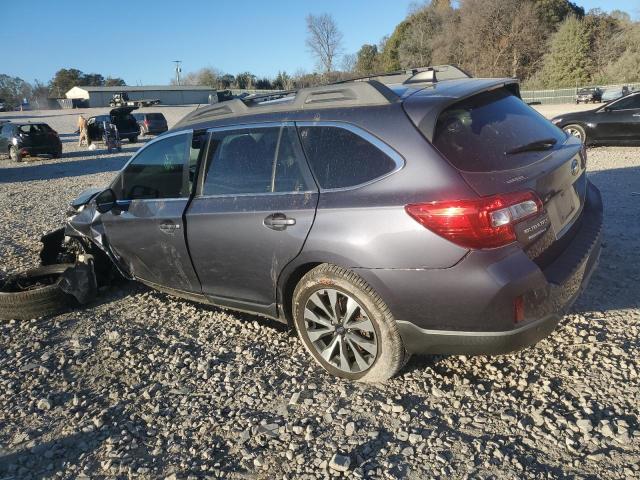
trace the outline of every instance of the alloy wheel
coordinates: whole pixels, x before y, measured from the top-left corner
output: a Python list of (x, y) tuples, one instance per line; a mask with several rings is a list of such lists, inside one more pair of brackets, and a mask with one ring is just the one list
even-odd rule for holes
[(304, 313), (304, 326), (308, 339), (322, 359), (334, 367), (347, 373), (360, 373), (370, 368), (376, 360), (378, 353), (378, 340), (373, 323), (362, 306), (351, 296), (339, 290), (327, 288), (316, 291), (310, 295), (306, 303)]
[(569, 127), (565, 129), (565, 132), (581, 140), (583, 139), (583, 135), (581, 131), (577, 129), (572, 127)]

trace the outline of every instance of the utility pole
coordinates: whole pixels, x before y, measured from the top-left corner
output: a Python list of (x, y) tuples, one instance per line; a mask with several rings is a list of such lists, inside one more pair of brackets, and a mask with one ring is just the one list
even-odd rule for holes
[(180, 86), (180, 81), (181, 65), (182, 61), (180, 60), (174, 60), (173, 63), (175, 63), (176, 83), (176, 85)]

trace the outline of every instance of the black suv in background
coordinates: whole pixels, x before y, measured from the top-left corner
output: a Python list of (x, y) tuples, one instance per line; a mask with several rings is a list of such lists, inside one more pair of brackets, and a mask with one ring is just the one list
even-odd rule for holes
[(155, 112), (150, 113), (144, 112), (146, 113), (134, 113), (133, 115), (139, 126), (141, 135), (157, 135), (166, 132), (168, 129), (167, 121), (163, 114)]
[(57, 133), (47, 123), (3, 123), (0, 128), (0, 153), (4, 154), (8, 154), (13, 161), (18, 162), (22, 161), (23, 157), (29, 156), (48, 155), (58, 158), (62, 156), (62, 143)]
[(87, 124), (89, 136), (92, 141), (102, 140), (104, 128), (104, 122), (112, 123), (117, 127), (120, 138), (126, 138), (133, 143), (137, 141), (140, 134), (140, 128), (137, 121), (131, 113), (132, 111), (137, 109), (137, 107), (119, 107), (111, 110), (108, 115), (100, 115), (91, 117), (87, 120)]

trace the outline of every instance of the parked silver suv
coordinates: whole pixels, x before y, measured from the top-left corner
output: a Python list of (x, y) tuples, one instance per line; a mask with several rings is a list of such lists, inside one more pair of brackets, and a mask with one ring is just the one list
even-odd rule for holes
[(512, 351), (534, 343), (549, 334), (589, 280), (599, 256), (603, 206), (597, 189), (587, 180), (585, 152), (582, 145), (539, 115), (520, 99), (518, 83), (512, 79), (475, 79), (452, 67), (436, 67), (283, 93), (275, 96), (228, 100), (191, 113), (169, 132), (144, 145), (103, 192), (87, 192), (74, 205), (77, 213), (69, 219), (66, 235), (90, 239), (104, 251), (125, 276), (176, 296), (273, 317), (294, 327), (311, 356), (331, 374), (356, 380), (377, 381), (392, 377), (412, 353), (494, 354)]

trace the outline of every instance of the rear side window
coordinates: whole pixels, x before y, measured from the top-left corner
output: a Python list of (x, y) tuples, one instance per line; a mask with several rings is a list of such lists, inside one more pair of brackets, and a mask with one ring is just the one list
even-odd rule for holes
[(310, 126), (299, 128), (300, 137), (311, 168), (320, 186), (325, 189), (350, 187), (366, 183), (389, 173), (397, 167), (396, 162), (381, 150), (361, 136), (343, 128), (332, 126)]
[(517, 97), (504, 89), (483, 93), (453, 105), (444, 111), (438, 119), (433, 142), (434, 146), (459, 170), (471, 172), (484, 172), (505, 170), (523, 167), (534, 163), (550, 153), (546, 151), (537, 151), (508, 155), (504, 153), (539, 140), (556, 139), (556, 148), (565, 142), (567, 136), (560, 130)]
[(202, 195), (229, 195), (308, 191), (312, 183), (306, 179), (299, 162), (304, 161), (294, 127), (266, 127), (213, 132), (211, 136), (209, 150), (211, 155), (202, 190)]

